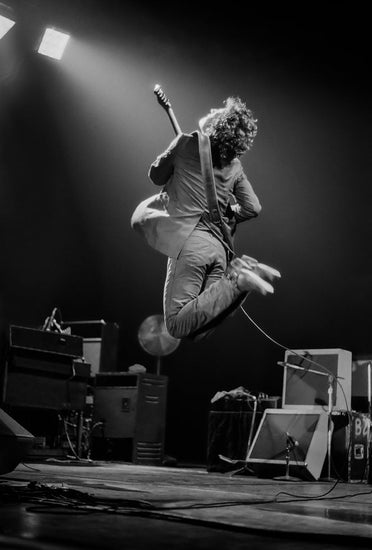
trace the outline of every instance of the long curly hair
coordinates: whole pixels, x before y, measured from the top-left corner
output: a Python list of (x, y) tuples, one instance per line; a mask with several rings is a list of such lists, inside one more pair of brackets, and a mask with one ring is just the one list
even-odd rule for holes
[(257, 124), (257, 119), (254, 118), (252, 111), (247, 108), (245, 103), (238, 97), (228, 97), (224, 102), (225, 106), (221, 112), (212, 122), (207, 132), (210, 138), (212, 154), (213, 164), (220, 166), (229, 164), (234, 158), (238, 157), (251, 148), (258, 129)]

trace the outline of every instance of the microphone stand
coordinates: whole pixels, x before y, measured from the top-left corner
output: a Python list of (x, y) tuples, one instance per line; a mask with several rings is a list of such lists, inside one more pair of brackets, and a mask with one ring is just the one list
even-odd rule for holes
[(327, 478), (321, 478), (321, 481), (336, 481), (331, 476), (331, 448), (333, 429), (332, 415), (333, 409), (333, 388), (334, 376), (329, 374), (328, 379), (328, 422), (327, 445)]
[(293, 439), (287, 431), (286, 433), (286, 453), (285, 457), (286, 463), (286, 472), (284, 476), (277, 476), (273, 478), (274, 480), (283, 481), (287, 481), (294, 482), (301, 481), (301, 479), (293, 476), (290, 476), (289, 473), (290, 453), (294, 450), (297, 445), (298, 447), (298, 442)]
[(257, 399), (254, 395), (253, 397), (254, 405), (253, 411), (250, 428), (247, 446), (247, 451), (246, 456), (248, 456), (252, 443), (253, 434), (254, 428), (256, 422), (257, 406)]

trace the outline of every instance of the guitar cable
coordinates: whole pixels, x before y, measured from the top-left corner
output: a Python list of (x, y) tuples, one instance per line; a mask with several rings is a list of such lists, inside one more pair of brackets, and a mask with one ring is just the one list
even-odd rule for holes
[[(284, 345), (279, 342), (272, 337), (262, 328), (258, 324), (247, 312), (241, 304), (240, 306), (239, 306), (241, 310), (251, 323), (261, 334), (275, 345), (288, 352), (304, 360), (304, 356)], [(326, 367), (322, 364), (306, 357), (307, 362), (319, 367), (330, 376), (334, 377), (335, 375)], [(348, 404), (345, 392), (342, 385), (337, 377), (335, 377), (336, 381), (340, 388), (344, 399), (347, 412), (350, 414), (350, 410)], [(232, 254), (232, 259), (238, 256), (230, 247), (224, 240), (223, 244), (228, 252)], [(212, 231), (215, 236), (220, 239), (216, 233)]]
[[(258, 324), (247, 312), (241, 304), (240, 308), (243, 313), (257, 330), (270, 341), (280, 348), (301, 358), (304, 359), (304, 356), (277, 341), (272, 337), (261, 327)], [(334, 490), (336, 486), (342, 479), (338, 472), (332, 460), (333, 467), (338, 477), (335, 480), (331, 488), (323, 494), (319, 495), (297, 495), (292, 493), (280, 491), (275, 497), (277, 498), (281, 495), (285, 495), (298, 499), (306, 499), (315, 500), (321, 498), (323, 498)], [(352, 423), (352, 418), (351, 411), (348, 404), (345, 392), (339, 379), (326, 367), (322, 364), (306, 357), (306, 361), (319, 367), (328, 374), (333, 377), (335, 377), (336, 382), (342, 392), (349, 421), (350, 426)], [(347, 451), (345, 454), (345, 463), (347, 462), (352, 446), (352, 438), (350, 436), (347, 447)], [(364, 470), (361, 481), (362, 482), (365, 475), (365, 471)], [(367, 466), (366, 464), (365, 470), (366, 470)]]
[[(241, 304), (240, 308), (245, 316), (246, 316), (254, 327), (266, 337), (266, 338), (277, 346), (302, 359), (304, 359), (304, 356), (288, 347), (282, 344), (273, 338), (258, 325), (254, 320), (247, 312)], [(335, 377), (336, 381), (340, 388), (344, 398), (346, 408), (349, 414), (350, 412), (345, 392), (340, 382), (336, 376), (326, 367), (322, 364), (306, 357), (306, 361), (316, 366), (320, 367), (324, 371), (330, 376)]]

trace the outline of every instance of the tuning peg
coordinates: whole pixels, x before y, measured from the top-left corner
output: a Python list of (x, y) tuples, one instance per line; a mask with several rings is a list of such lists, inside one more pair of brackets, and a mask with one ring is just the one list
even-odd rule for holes
[(169, 109), (171, 105), (168, 99), (159, 84), (156, 84), (154, 88), (154, 92), (157, 97), (160, 104), (164, 106), (162, 107), (169, 107)]

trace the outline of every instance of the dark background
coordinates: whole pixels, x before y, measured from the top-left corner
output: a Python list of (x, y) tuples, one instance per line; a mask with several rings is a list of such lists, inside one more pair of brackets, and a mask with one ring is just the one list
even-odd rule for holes
[[(372, 353), (370, 321), (371, 299), (371, 176), (370, 147), (371, 123), (367, 15), (356, 3), (324, 7), (306, 3), (255, 6), (249, 3), (220, 6), (204, 3), (156, 3), (68, 0), (63, 1), (13, 1), (17, 24), (0, 43), (0, 226), (1, 230), (0, 307), (2, 329), (6, 334), (9, 323), (39, 327), (55, 305), (59, 307), (65, 320), (105, 319), (120, 324), (119, 371), (139, 362), (155, 373), (155, 359), (144, 352), (137, 341), (138, 327), (147, 316), (161, 312), (166, 258), (153, 251), (130, 228), (130, 217), (138, 202), (156, 191), (147, 178), (148, 166), (174, 136), (168, 119), (151, 92), (158, 81), (168, 94), (183, 131), (193, 131), (199, 118), (230, 95), (239, 95), (258, 116), (259, 132), (252, 150), (243, 159), (244, 168), (264, 207), (258, 219), (240, 226), (236, 248), (280, 269), (282, 278), (273, 297), (252, 296), (246, 303), (246, 310), (269, 335), (290, 348), (345, 348), (355, 355)], [(186, 342), (163, 360), (162, 373), (169, 376), (167, 435), (167, 452), (181, 460), (204, 461), (209, 403), (214, 393), (242, 385), (254, 392), (281, 395), (283, 371), (276, 363), (284, 358), (284, 350), (269, 341), (239, 312), (203, 343)], [(34, 52), (46, 23), (72, 34), (62, 62), (56, 62)]]

